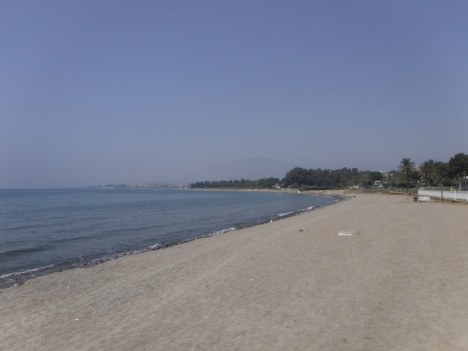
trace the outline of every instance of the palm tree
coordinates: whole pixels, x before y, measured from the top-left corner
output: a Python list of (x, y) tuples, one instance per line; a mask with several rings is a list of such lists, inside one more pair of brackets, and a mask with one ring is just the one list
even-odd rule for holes
[(401, 184), (405, 183), (405, 178), (404, 174), (400, 173), (396, 173), (392, 178), (392, 180), (394, 184), (395, 187), (400, 186), (401, 188)]
[(420, 171), (422, 175), (422, 177), (426, 185), (431, 184), (429, 185), (433, 185), (433, 183), (438, 181), (439, 176), (438, 175), (437, 168), (434, 160), (430, 159), (430, 160), (423, 162), (420, 167)]
[(407, 193), (409, 190), (409, 186), (410, 180), (412, 176), (415, 163), (413, 161), (412, 163), (410, 158), (403, 158), (401, 162), (400, 163), (399, 169), (400, 173), (404, 175), (406, 181)]

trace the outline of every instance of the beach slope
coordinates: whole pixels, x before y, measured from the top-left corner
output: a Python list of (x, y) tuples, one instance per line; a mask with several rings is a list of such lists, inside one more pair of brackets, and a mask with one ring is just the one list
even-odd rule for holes
[(0, 350), (468, 350), (468, 205), (441, 202), (415, 203), (410, 196), (358, 194), (356, 198), (278, 221), (198, 240), (166, 249), (124, 257), (93, 267), (56, 273), (30, 280), (23, 285), (0, 290)]

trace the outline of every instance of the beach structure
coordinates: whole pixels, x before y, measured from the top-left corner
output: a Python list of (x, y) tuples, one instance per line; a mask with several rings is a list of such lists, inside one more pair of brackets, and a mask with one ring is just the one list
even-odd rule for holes
[(462, 191), (468, 191), (468, 176), (466, 177), (458, 180), (459, 189), (457, 190)]
[(420, 199), (422, 195), (423, 196), (427, 196), (441, 199), (442, 201), (446, 200), (461, 201), (468, 201), (468, 191), (452, 191), (436, 190), (432, 190), (418, 189), (418, 195)]

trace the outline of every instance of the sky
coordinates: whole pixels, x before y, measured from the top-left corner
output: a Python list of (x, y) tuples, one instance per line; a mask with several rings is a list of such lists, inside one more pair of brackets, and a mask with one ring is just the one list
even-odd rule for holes
[(114, 183), (188, 182), (197, 180), (207, 170), (236, 164), (242, 167), (242, 161), (255, 159), (308, 168), (364, 167), (385, 170), (396, 169), (402, 158), (409, 157), (418, 164), (428, 159), (447, 161), (458, 152), (468, 153), (468, 1), (120, 1), (26, 1), (0, 1), (0, 188), (70, 187)]

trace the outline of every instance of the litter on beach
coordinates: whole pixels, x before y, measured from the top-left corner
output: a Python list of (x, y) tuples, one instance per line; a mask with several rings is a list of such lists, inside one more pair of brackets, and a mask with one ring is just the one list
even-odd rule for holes
[(347, 229), (349, 230), (343, 230), (339, 231), (338, 235), (341, 236), (351, 236), (356, 235), (358, 234), (357, 230), (351, 229)]

